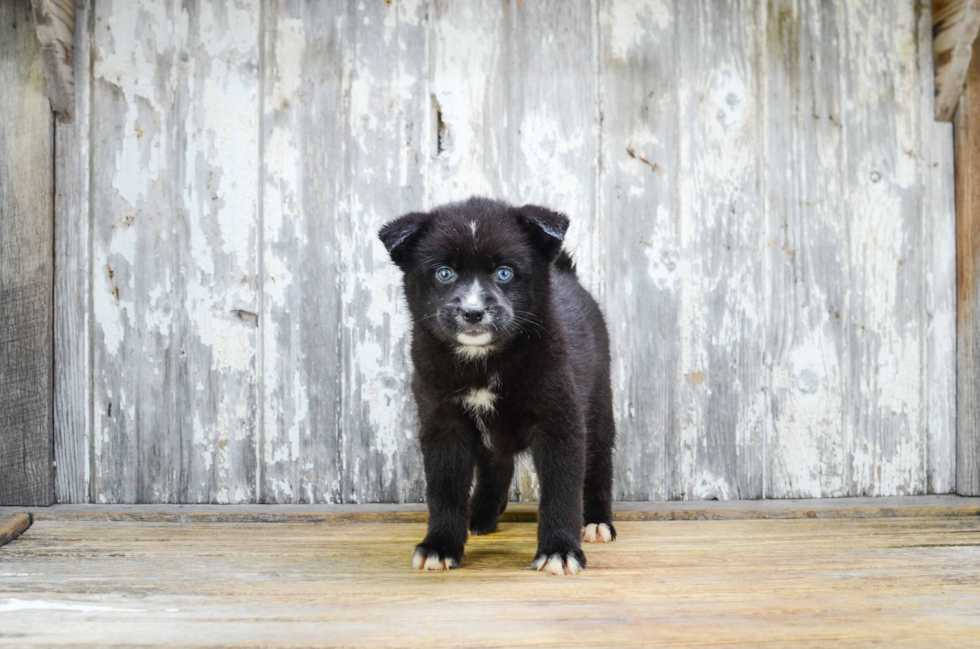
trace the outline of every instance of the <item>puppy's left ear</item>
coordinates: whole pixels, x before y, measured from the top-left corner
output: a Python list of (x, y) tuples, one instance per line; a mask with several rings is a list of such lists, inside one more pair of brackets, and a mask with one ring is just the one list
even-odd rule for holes
[(565, 215), (540, 206), (532, 205), (526, 205), (516, 209), (516, 218), (529, 237), (533, 245), (550, 261), (556, 258), (569, 225), (569, 220)]
[(412, 250), (429, 223), (431, 215), (426, 213), (414, 212), (404, 215), (384, 225), (379, 231), (379, 237), (385, 246), (392, 260), (401, 267), (410, 259)]

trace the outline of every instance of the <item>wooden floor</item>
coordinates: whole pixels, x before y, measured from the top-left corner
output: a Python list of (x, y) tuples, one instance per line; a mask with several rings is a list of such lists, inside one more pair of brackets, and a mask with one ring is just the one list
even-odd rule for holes
[(498, 534), (470, 539), (462, 568), (446, 573), (420, 573), (410, 570), (412, 548), (425, 532), (420, 523), (200, 522), (189, 523), (38, 518), (22, 536), (0, 549), (0, 646), (342, 646), (346, 647), (651, 646), (846, 646), (931, 647), (980, 646), (980, 516), (892, 518), (620, 522), (617, 543), (587, 546), (589, 569), (574, 578), (549, 576), (526, 569), (533, 557), (536, 525), (506, 522)]

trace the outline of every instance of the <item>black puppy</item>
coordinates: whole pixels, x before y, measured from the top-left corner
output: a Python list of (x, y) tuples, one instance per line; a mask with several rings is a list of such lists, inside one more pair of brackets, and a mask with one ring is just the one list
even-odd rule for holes
[[(573, 574), (587, 567), (579, 540), (610, 542), (616, 538), (611, 519), (612, 455), (615, 433), (611, 399), (609, 341), (604, 321), (596, 302), (578, 282), (572, 260), (560, 247), (569, 223), (565, 216), (538, 206), (515, 207), (490, 199), (474, 198), (421, 213), (410, 213), (387, 224), (378, 232), (391, 257), (404, 273), (404, 288), (412, 318), (413, 389), (421, 421), (420, 441), (423, 455), (430, 515), (427, 536), (416, 548), (413, 563), (416, 569), (439, 570), (460, 565), (468, 528), (475, 534), (491, 534), (507, 504), (516, 454), (530, 449), (541, 486), (537, 554), (532, 567), (556, 574)], [(475, 466), (478, 481), (470, 500)]]

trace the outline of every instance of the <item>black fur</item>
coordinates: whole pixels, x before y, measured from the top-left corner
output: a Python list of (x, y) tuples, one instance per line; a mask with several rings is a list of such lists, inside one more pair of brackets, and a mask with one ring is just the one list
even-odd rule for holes
[[(423, 213), (411, 213), (385, 225), (378, 234), (404, 275), (404, 290), (412, 317), (413, 388), (421, 423), (420, 439), (425, 468), (430, 515), (428, 534), (416, 550), (423, 558), (434, 554), (454, 568), (462, 559), (468, 529), (479, 535), (493, 532), (506, 506), (516, 453), (531, 451), (541, 486), (537, 555), (574, 556), (584, 569), (586, 561), (579, 544), (583, 524), (606, 523), (611, 531), (612, 453), (615, 434), (611, 400), (609, 342), (605, 324), (597, 304), (577, 280), (571, 257), (560, 247), (569, 222), (565, 216), (537, 206), (514, 207), (499, 201), (474, 198)], [(479, 413), (465, 406), (465, 396), (484, 387), (496, 394), (492, 410)], [(457, 336), (469, 341), (488, 333), (492, 350), (482, 355), (461, 355), (460, 349), (479, 350), (480, 346), (463, 347)], [(513, 270), (512, 280), (502, 282), (496, 274), (502, 266)], [(483, 297), (464, 304), (477, 280)], [(450, 268), (452, 281), (440, 281), (437, 270)], [(464, 306), (483, 319), (474, 325)], [(477, 485), (469, 497), (475, 471)]]

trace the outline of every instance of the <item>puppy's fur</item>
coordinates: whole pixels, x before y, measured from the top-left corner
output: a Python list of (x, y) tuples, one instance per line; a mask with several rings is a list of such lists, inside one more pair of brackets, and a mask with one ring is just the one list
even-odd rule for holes
[[(569, 222), (565, 216), (537, 206), (515, 207), (490, 199), (474, 198), (421, 213), (410, 213), (385, 225), (378, 235), (404, 274), (404, 289), (412, 319), (413, 388), (421, 423), (420, 433), (430, 514), (427, 537), (417, 546), (413, 565), (419, 569), (455, 568), (461, 563), (468, 528), (475, 534), (493, 533), (507, 504), (516, 453), (531, 451), (541, 486), (537, 554), (533, 566), (546, 572), (573, 574), (587, 565), (579, 540), (608, 541), (616, 538), (611, 518), (612, 452), (615, 434), (611, 400), (609, 342), (605, 324), (597, 304), (577, 280), (571, 259), (560, 247)], [(477, 486), (469, 497), (475, 469)]]

